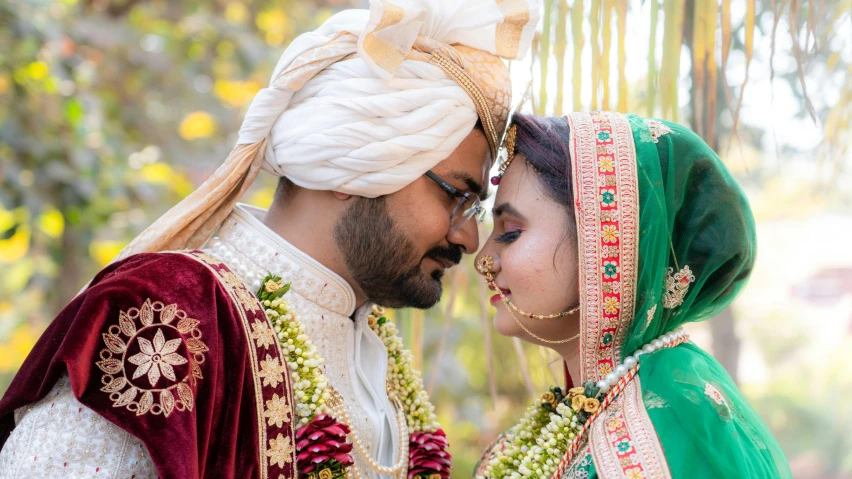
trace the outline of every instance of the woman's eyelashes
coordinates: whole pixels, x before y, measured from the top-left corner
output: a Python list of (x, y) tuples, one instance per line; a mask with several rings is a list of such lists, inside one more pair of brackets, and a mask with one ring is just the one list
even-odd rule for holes
[(513, 230), (515, 231), (510, 231), (497, 236), (494, 241), (498, 243), (504, 244), (511, 243), (518, 239), (521, 233), (521, 230)]

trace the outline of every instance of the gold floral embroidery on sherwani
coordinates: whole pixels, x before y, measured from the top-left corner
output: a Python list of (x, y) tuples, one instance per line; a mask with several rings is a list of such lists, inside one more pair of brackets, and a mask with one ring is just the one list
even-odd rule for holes
[(261, 479), (296, 476), (295, 463), (296, 452), (294, 438), (295, 429), (291, 423), (293, 415), (292, 390), (289, 373), (271, 327), (260, 303), (238, 276), (228, 269), (224, 263), (209, 254), (196, 250), (184, 254), (202, 262), (213, 272), (227, 291), (236, 308), (245, 335), (254, 383), (258, 449)]
[(100, 390), (109, 394), (114, 407), (124, 407), (138, 415), (151, 414), (169, 416), (175, 411), (193, 410), (195, 400), (193, 390), (198, 380), (203, 379), (199, 365), (203, 363), (208, 349), (202, 340), (197, 320), (188, 317), (186, 313), (175, 304), (166, 305), (159, 301), (153, 301), (149, 298), (139, 307), (134, 307), (120, 312), (116, 324), (112, 324), (102, 336), (105, 348), (100, 351), (100, 361), (96, 362), (97, 367), (104, 373), (101, 379), (103, 386)]

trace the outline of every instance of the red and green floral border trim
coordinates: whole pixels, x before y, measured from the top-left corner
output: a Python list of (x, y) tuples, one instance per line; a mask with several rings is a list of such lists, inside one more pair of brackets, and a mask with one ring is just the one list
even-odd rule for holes
[(581, 272), (580, 284), (581, 302), (581, 382), (600, 380), (620, 363), (622, 346), (627, 327), (634, 317), (638, 218), (638, 196), (635, 154), (635, 148), (627, 117), (616, 113), (600, 112), (568, 114), (571, 136), (570, 145), (574, 176), (574, 189), (577, 206), (576, 214)]

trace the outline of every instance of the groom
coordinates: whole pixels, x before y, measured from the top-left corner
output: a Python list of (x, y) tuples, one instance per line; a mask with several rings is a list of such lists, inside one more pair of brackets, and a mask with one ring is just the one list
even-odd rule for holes
[[(199, 188), (140, 235), (61, 312), (34, 347), (0, 404), (0, 477), (187, 477), (336, 478), (348, 473), (369, 478), (415, 475), (449, 477), (447, 446), (419, 380), (379, 306), (429, 308), (440, 299), (443, 273), (479, 247), (475, 223), (508, 113), (510, 94), (507, 70), (501, 58), (519, 58), (528, 46), (538, 16), (534, 2), (436, 2), (421, 0), (398, 6), (387, 1), (372, 1), (370, 11), (350, 10), (334, 16), (317, 30), (298, 37), (282, 55), (269, 87), (259, 92), (246, 115), (238, 143), (224, 164)], [(261, 168), (281, 178), (270, 211), (235, 204)]]

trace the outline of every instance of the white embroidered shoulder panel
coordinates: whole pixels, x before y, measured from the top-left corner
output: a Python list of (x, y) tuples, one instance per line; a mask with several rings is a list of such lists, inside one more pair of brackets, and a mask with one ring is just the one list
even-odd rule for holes
[(0, 479), (59, 477), (71, 479), (96, 477), (117, 478), (153, 479), (157, 477), (156, 469), (141, 441), (113, 424), (79, 402), (74, 396), (67, 376), (63, 376), (42, 401), (15, 411), (16, 426), (0, 453)]

